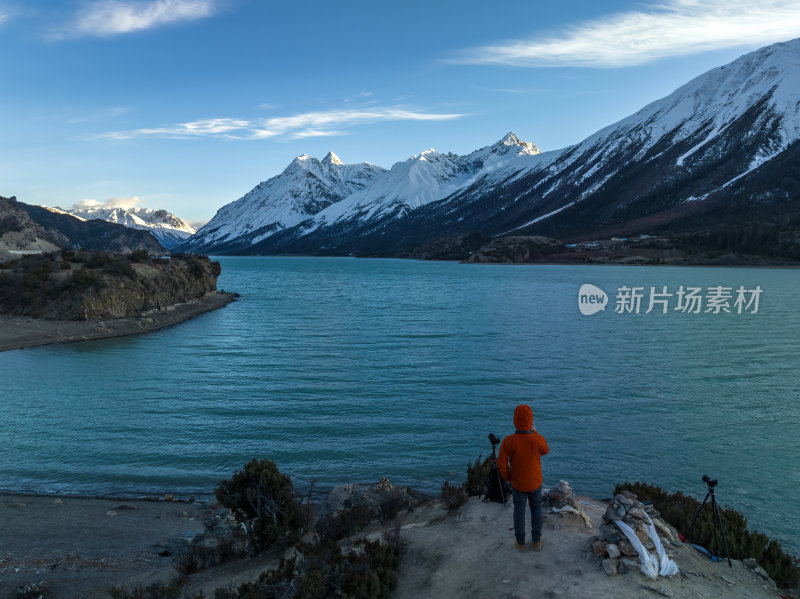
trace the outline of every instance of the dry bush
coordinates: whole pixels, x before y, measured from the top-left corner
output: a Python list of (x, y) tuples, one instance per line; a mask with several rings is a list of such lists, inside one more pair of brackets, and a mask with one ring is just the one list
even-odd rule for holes
[(441, 495), (441, 503), (448, 511), (452, 511), (456, 510), (467, 503), (468, 499), (466, 491), (460, 486), (451, 485), (448, 481), (445, 481), (442, 486)]

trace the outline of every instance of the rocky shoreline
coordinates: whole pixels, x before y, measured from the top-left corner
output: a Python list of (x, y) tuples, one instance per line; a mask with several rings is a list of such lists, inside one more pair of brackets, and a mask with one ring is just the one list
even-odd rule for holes
[(136, 317), (113, 319), (81, 321), (59, 321), (7, 315), (0, 315), (0, 351), (4, 351), (58, 343), (117, 337), (148, 332), (175, 325), (207, 312), (226, 306), (237, 298), (238, 294), (221, 291), (212, 291), (194, 300), (163, 307), (159, 310), (153, 310)]

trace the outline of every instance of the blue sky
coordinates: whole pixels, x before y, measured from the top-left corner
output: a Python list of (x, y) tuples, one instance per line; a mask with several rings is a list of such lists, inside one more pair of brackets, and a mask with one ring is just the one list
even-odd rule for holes
[(739, 0), (659, 0), (655, 2), (504, 2), (491, 6), (484, 1), (324, 2), (269, 2), (257, 0), (0, 0), (0, 195), (16, 195), (22, 202), (68, 207), (87, 200), (167, 209), (190, 221), (207, 220), (221, 207), (282, 170), (299, 153), (322, 158), (331, 148), (347, 163), (367, 161), (386, 167), (428, 148), (464, 153), (494, 142), (510, 130), (546, 151), (565, 147), (667, 94), (691, 78), (760, 46), (800, 36), (800, 3), (793, 1), (746, 2)]

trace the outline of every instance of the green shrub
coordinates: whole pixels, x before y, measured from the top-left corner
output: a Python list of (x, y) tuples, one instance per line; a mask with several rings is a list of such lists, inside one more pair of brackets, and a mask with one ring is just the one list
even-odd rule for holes
[[(302, 543), (297, 546), (304, 559), (299, 564), (295, 559), (283, 560), (278, 568), (260, 574), (259, 581), (239, 587), (237, 599), (252, 599), (293, 597), (297, 599), (325, 599), (329, 597), (341, 597), (349, 599), (388, 599), (397, 583), (400, 558), (400, 547), (392, 543), (362, 539), (356, 542), (356, 549), (344, 553), (335, 541), (328, 539), (315, 544)], [(220, 595), (220, 599), (234, 599), (229, 595)]]
[(35, 287), (40, 286), (47, 281), (48, 281), (52, 272), (52, 266), (49, 261), (47, 262), (42, 262), (37, 264), (26, 273), (23, 279), (23, 284), (28, 287)]
[(240, 557), (244, 555), (240, 549), (242, 546), (235, 537), (225, 537), (218, 539), (214, 547), (198, 544), (189, 544), (178, 556), (175, 567), (178, 572), (183, 575), (188, 575), (202, 570), (220, 565), (228, 561), (233, 557)]
[[(347, 509), (325, 517), (316, 526), (317, 538), (316, 542), (300, 542), (296, 546), (299, 555), (290, 559), (281, 558), (279, 566), (272, 570), (262, 572), (257, 581), (240, 585), (236, 590), (216, 589), (214, 599), (325, 599), (331, 597), (346, 599), (388, 599), (397, 582), (402, 547), (397, 526), (394, 535), (384, 533), (384, 540), (369, 541), (363, 538), (353, 541), (354, 549), (344, 553), (338, 541), (351, 536), (376, 518), (374, 510), (365, 504), (357, 504)], [(277, 470), (272, 462), (265, 460), (258, 462), (254, 460), (244, 467), (252, 480), (257, 469), (275, 477)], [(386, 497), (395, 497), (392, 493), (386, 492)]]
[(150, 254), (148, 250), (140, 248), (131, 252), (128, 257), (133, 262), (139, 262), (146, 261), (150, 259)]
[(463, 486), (468, 496), (479, 496), (483, 494), (485, 482), (488, 477), (491, 467), (491, 458), (488, 457), (481, 462), (481, 456), (476, 460), (474, 464), (467, 464), (467, 478)]
[[(123, 587), (112, 586), (109, 592), (112, 599), (177, 599), (184, 597), (181, 592), (179, 583), (166, 584), (160, 583), (154, 583), (148, 586), (136, 586), (130, 589)], [(192, 599), (203, 599), (203, 593), (201, 592), (190, 597)]]
[(334, 514), (329, 514), (317, 523), (316, 530), (320, 538), (338, 541), (347, 537), (362, 529), (372, 521), (375, 517), (372, 510), (367, 506), (363, 504), (358, 504)]
[(201, 261), (195, 257), (194, 257), (185, 261), (188, 267), (190, 275), (195, 278), (200, 278), (205, 275), (206, 271)]
[(109, 255), (104, 253), (100, 251), (94, 251), (89, 257), (86, 261), (86, 268), (101, 268), (105, 266), (110, 263), (112, 259)]
[(382, 492), (378, 500), (378, 504), (381, 511), (381, 521), (384, 522), (397, 519), (403, 510), (410, 510), (412, 507), (410, 498), (399, 489), (395, 488), (391, 488)]
[(296, 537), (300, 526), (300, 516), (290, 477), (281, 473), (273, 461), (264, 459), (260, 460), (253, 459), (244, 466), (243, 470), (235, 473), (231, 479), (222, 481), (215, 492), (218, 502), (232, 512), (235, 518), (245, 526), (251, 546), (251, 554), (259, 553), (274, 543), (285, 534)]
[(63, 291), (78, 292), (90, 289), (98, 289), (103, 287), (103, 282), (97, 274), (89, 271), (85, 268), (72, 269), (69, 277), (62, 282), (61, 287)]
[(63, 270), (67, 270), (71, 269), (71, 265), (70, 262), (64, 261), (62, 261), (59, 266), (60, 269)]
[(123, 276), (132, 279), (136, 279), (136, 272), (130, 263), (121, 258), (115, 258), (106, 263), (103, 271), (114, 276)]
[[(800, 571), (790, 556), (783, 551), (778, 541), (768, 539), (767, 535), (747, 529), (747, 519), (739, 512), (727, 507), (720, 507), (719, 511), (731, 559), (754, 558), (778, 585), (784, 587), (793, 587), (800, 582)], [(693, 497), (679, 493), (670, 493), (656, 486), (638, 482), (634, 483), (626, 482), (615, 487), (615, 494), (627, 490), (637, 495), (640, 501), (650, 501), (666, 521), (683, 534), (687, 533), (692, 520), (701, 503)], [(712, 554), (720, 556), (726, 555), (720, 534), (715, 540), (711, 506), (707, 504), (699, 514), (694, 526), (690, 540), (708, 548)]]
[(448, 511), (452, 511), (456, 510), (468, 502), (467, 494), (463, 487), (452, 485), (447, 481), (445, 481), (442, 486), (441, 495), (441, 503)]

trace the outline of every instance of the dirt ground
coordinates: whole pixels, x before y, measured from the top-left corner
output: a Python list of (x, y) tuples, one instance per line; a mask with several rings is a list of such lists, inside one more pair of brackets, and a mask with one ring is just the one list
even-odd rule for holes
[(236, 295), (224, 292), (210, 292), (195, 301), (175, 305), (160, 311), (152, 311), (139, 317), (98, 321), (54, 321), (6, 315), (0, 315), (0, 351), (65, 342), (123, 336), (142, 333), (174, 325), (204, 313), (224, 306), (233, 301)]
[(187, 541), (203, 531), (203, 519), (209, 508), (200, 502), (136, 501), (66, 497), (0, 495), (0, 599), (15, 597), (18, 587), (46, 581), (53, 598), (109, 597), (108, 591), (112, 585), (121, 584), (136, 575), (154, 578), (165, 571), (172, 575), (174, 556)]
[[(590, 538), (600, 533), (605, 504), (583, 497), (580, 504), (593, 522), (590, 529), (577, 515), (545, 513), (542, 552), (516, 550), (512, 528), (512, 507), (472, 499), (456, 512), (448, 513), (436, 502), (426, 504), (407, 515), (400, 525), (405, 545), (395, 599), (442, 598), (532, 598), (536, 597), (637, 599), (642, 597), (774, 599), (779, 596), (773, 585), (735, 560), (731, 569), (726, 562), (714, 563), (686, 545), (667, 547), (681, 572), (673, 578), (650, 581), (633, 566), (615, 576), (607, 577), (589, 546)], [(216, 506), (194, 503), (43, 497), (0, 496), (0, 599), (15, 597), (18, 586), (46, 581), (51, 598), (106, 597), (112, 585), (146, 585), (155, 581), (167, 582), (175, 578), (174, 558), (183, 546), (203, 530), (203, 520), (216, 512)], [(275, 566), (279, 556), (267, 555), (254, 559), (241, 559), (191, 575), (182, 588), (193, 595), (202, 590), (207, 597), (213, 597), (215, 588), (235, 586), (256, 579), (261, 571)], [(384, 535), (387, 525), (374, 524), (365, 534), (374, 538)]]
[(778, 596), (773, 586), (735, 560), (732, 569), (726, 563), (713, 563), (687, 545), (667, 547), (667, 551), (677, 564), (681, 572), (674, 577), (649, 580), (637, 569), (628, 568), (625, 573), (607, 576), (589, 546), (590, 538), (599, 534), (606, 503), (580, 497), (580, 505), (594, 525), (590, 528), (576, 515), (545, 513), (542, 552), (527, 551), (521, 553), (516, 549), (513, 531), (513, 507), (472, 499), (455, 513), (444, 515), (441, 510), (419, 515), (403, 527), (403, 536), (409, 544), (401, 566), (399, 585), (395, 593), (396, 599), (430, 598), (481, 598), (486, 597), (531, 598), (537, 597), (634, 599), (651, 597), (700, 598), (774, 598)]

